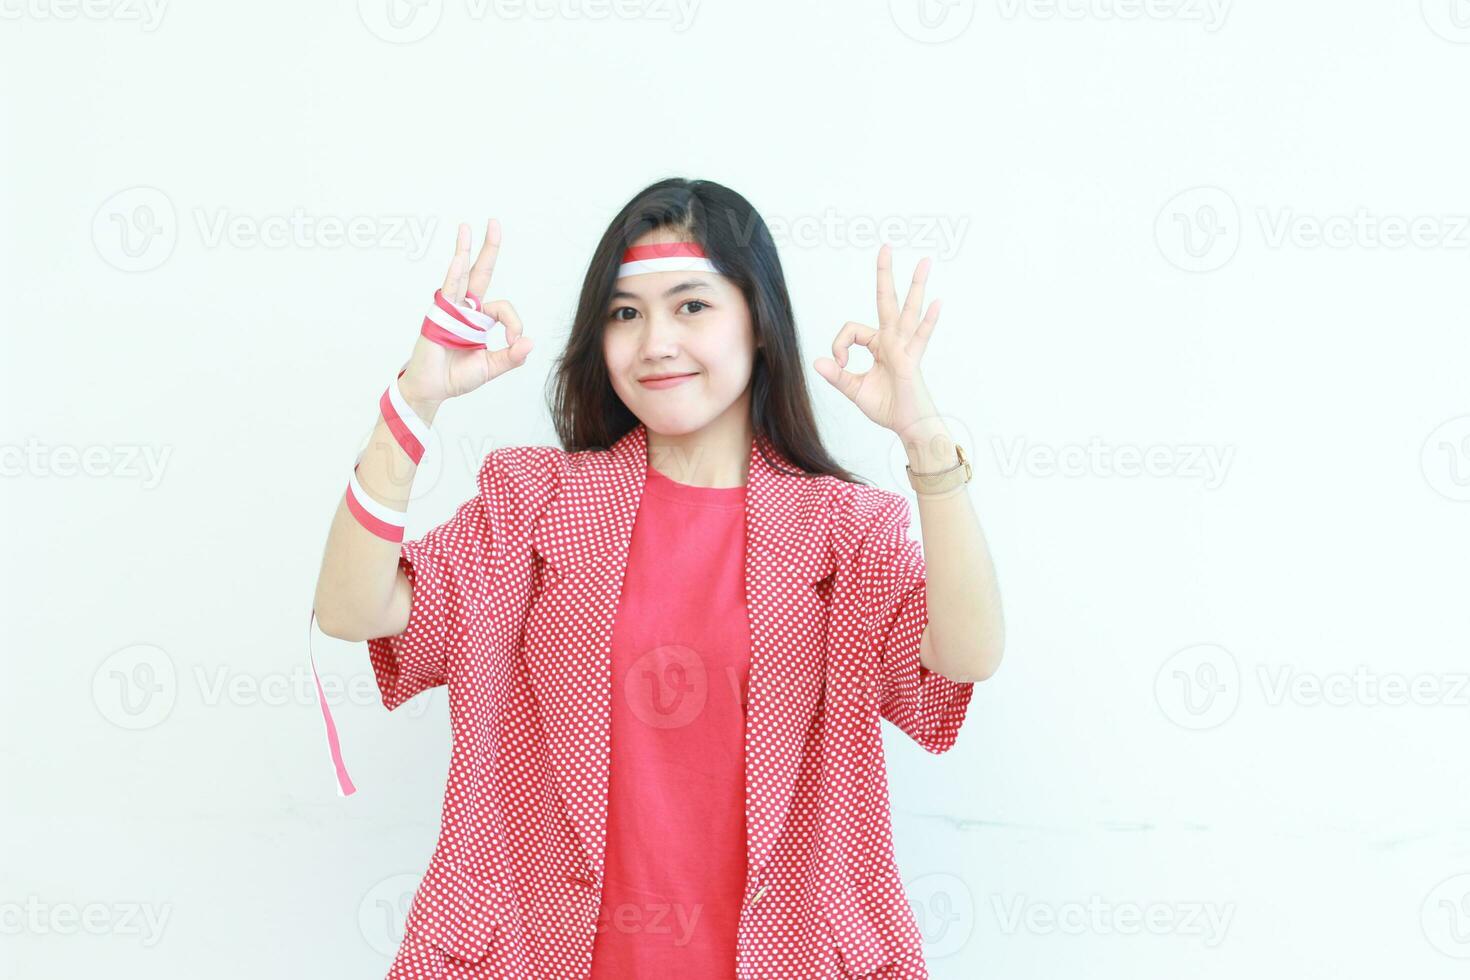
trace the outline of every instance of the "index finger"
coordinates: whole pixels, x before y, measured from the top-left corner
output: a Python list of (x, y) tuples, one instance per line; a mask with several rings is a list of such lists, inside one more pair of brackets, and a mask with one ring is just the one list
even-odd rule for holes
[(498, 254), (501, 238), (501, 229), (497, 219), (491, 217), (487, 224), (484, 242), (469, 275), (469, 293), (482, 297), (486, 295), (491, 279)]

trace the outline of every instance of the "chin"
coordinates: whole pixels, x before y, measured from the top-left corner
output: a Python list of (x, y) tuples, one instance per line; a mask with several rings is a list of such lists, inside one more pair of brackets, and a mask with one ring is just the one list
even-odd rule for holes
[(705, 427), (712, 417), (702, 412), (697, 414), (672, 412), (664, 407), (655, 411), (635, 413), (648, 430), (663, 436), (683, 436), (696, 432)]

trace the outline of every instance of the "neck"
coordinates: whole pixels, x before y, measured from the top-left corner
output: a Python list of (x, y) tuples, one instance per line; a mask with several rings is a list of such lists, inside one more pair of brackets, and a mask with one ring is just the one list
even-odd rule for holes
[(749, 421), (747, 411), (737, 413), (727, 412), (699, 430), (690, 433), (668, 434), (647, 429), (647, 445), (648, 463), (659, 472), (678, 482), (699, 487), (724, 488), (746, 486), (754, 430)]

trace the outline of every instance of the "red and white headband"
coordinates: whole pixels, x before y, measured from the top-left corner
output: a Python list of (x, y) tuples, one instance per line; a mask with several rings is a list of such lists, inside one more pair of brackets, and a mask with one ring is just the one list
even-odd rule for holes
[(616, 278), (642, 274), (675, 271), (705, 271), (718, 274), (718, 270), (697, 242), (677, 242), (671, 243), (631, 246), (623, 254)]

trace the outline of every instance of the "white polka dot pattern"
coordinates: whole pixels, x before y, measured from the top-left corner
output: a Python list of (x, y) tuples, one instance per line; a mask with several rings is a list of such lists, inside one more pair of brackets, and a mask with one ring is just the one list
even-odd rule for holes
[[(588, 976), (604, 866), (612, 629), (647, 463), (645, 428), (639, 424), (607, 450), (567, 453), (551, 447), (516, 447), (491, 452), (478, 475), (478, 493), (440, 527), (403, 546), (402, 564), (413, 582), (413, 610), (403, 634), (369, 640), (370, 659), (387, 709), (437, 684), (448, 685), (453, 748), (437, 846), (417, 893), (388, 977), (579, 978)], [(894, 862), (880, 720), (884, 716), (931, 752), (945, 752), (955, 741), (973, 689), (922, 668), (917, 657), (926, 618), (923, 554), (907, 536), (908, 504), (900, 495), (827, 477), (784, 473), (795, 468), (763, 437), (752, 443), (746, 498), (746, 598), (752, 641), (746, 738), (747, 883), (732, 976), (747, 978), (927, 977), (919, 934)]]

